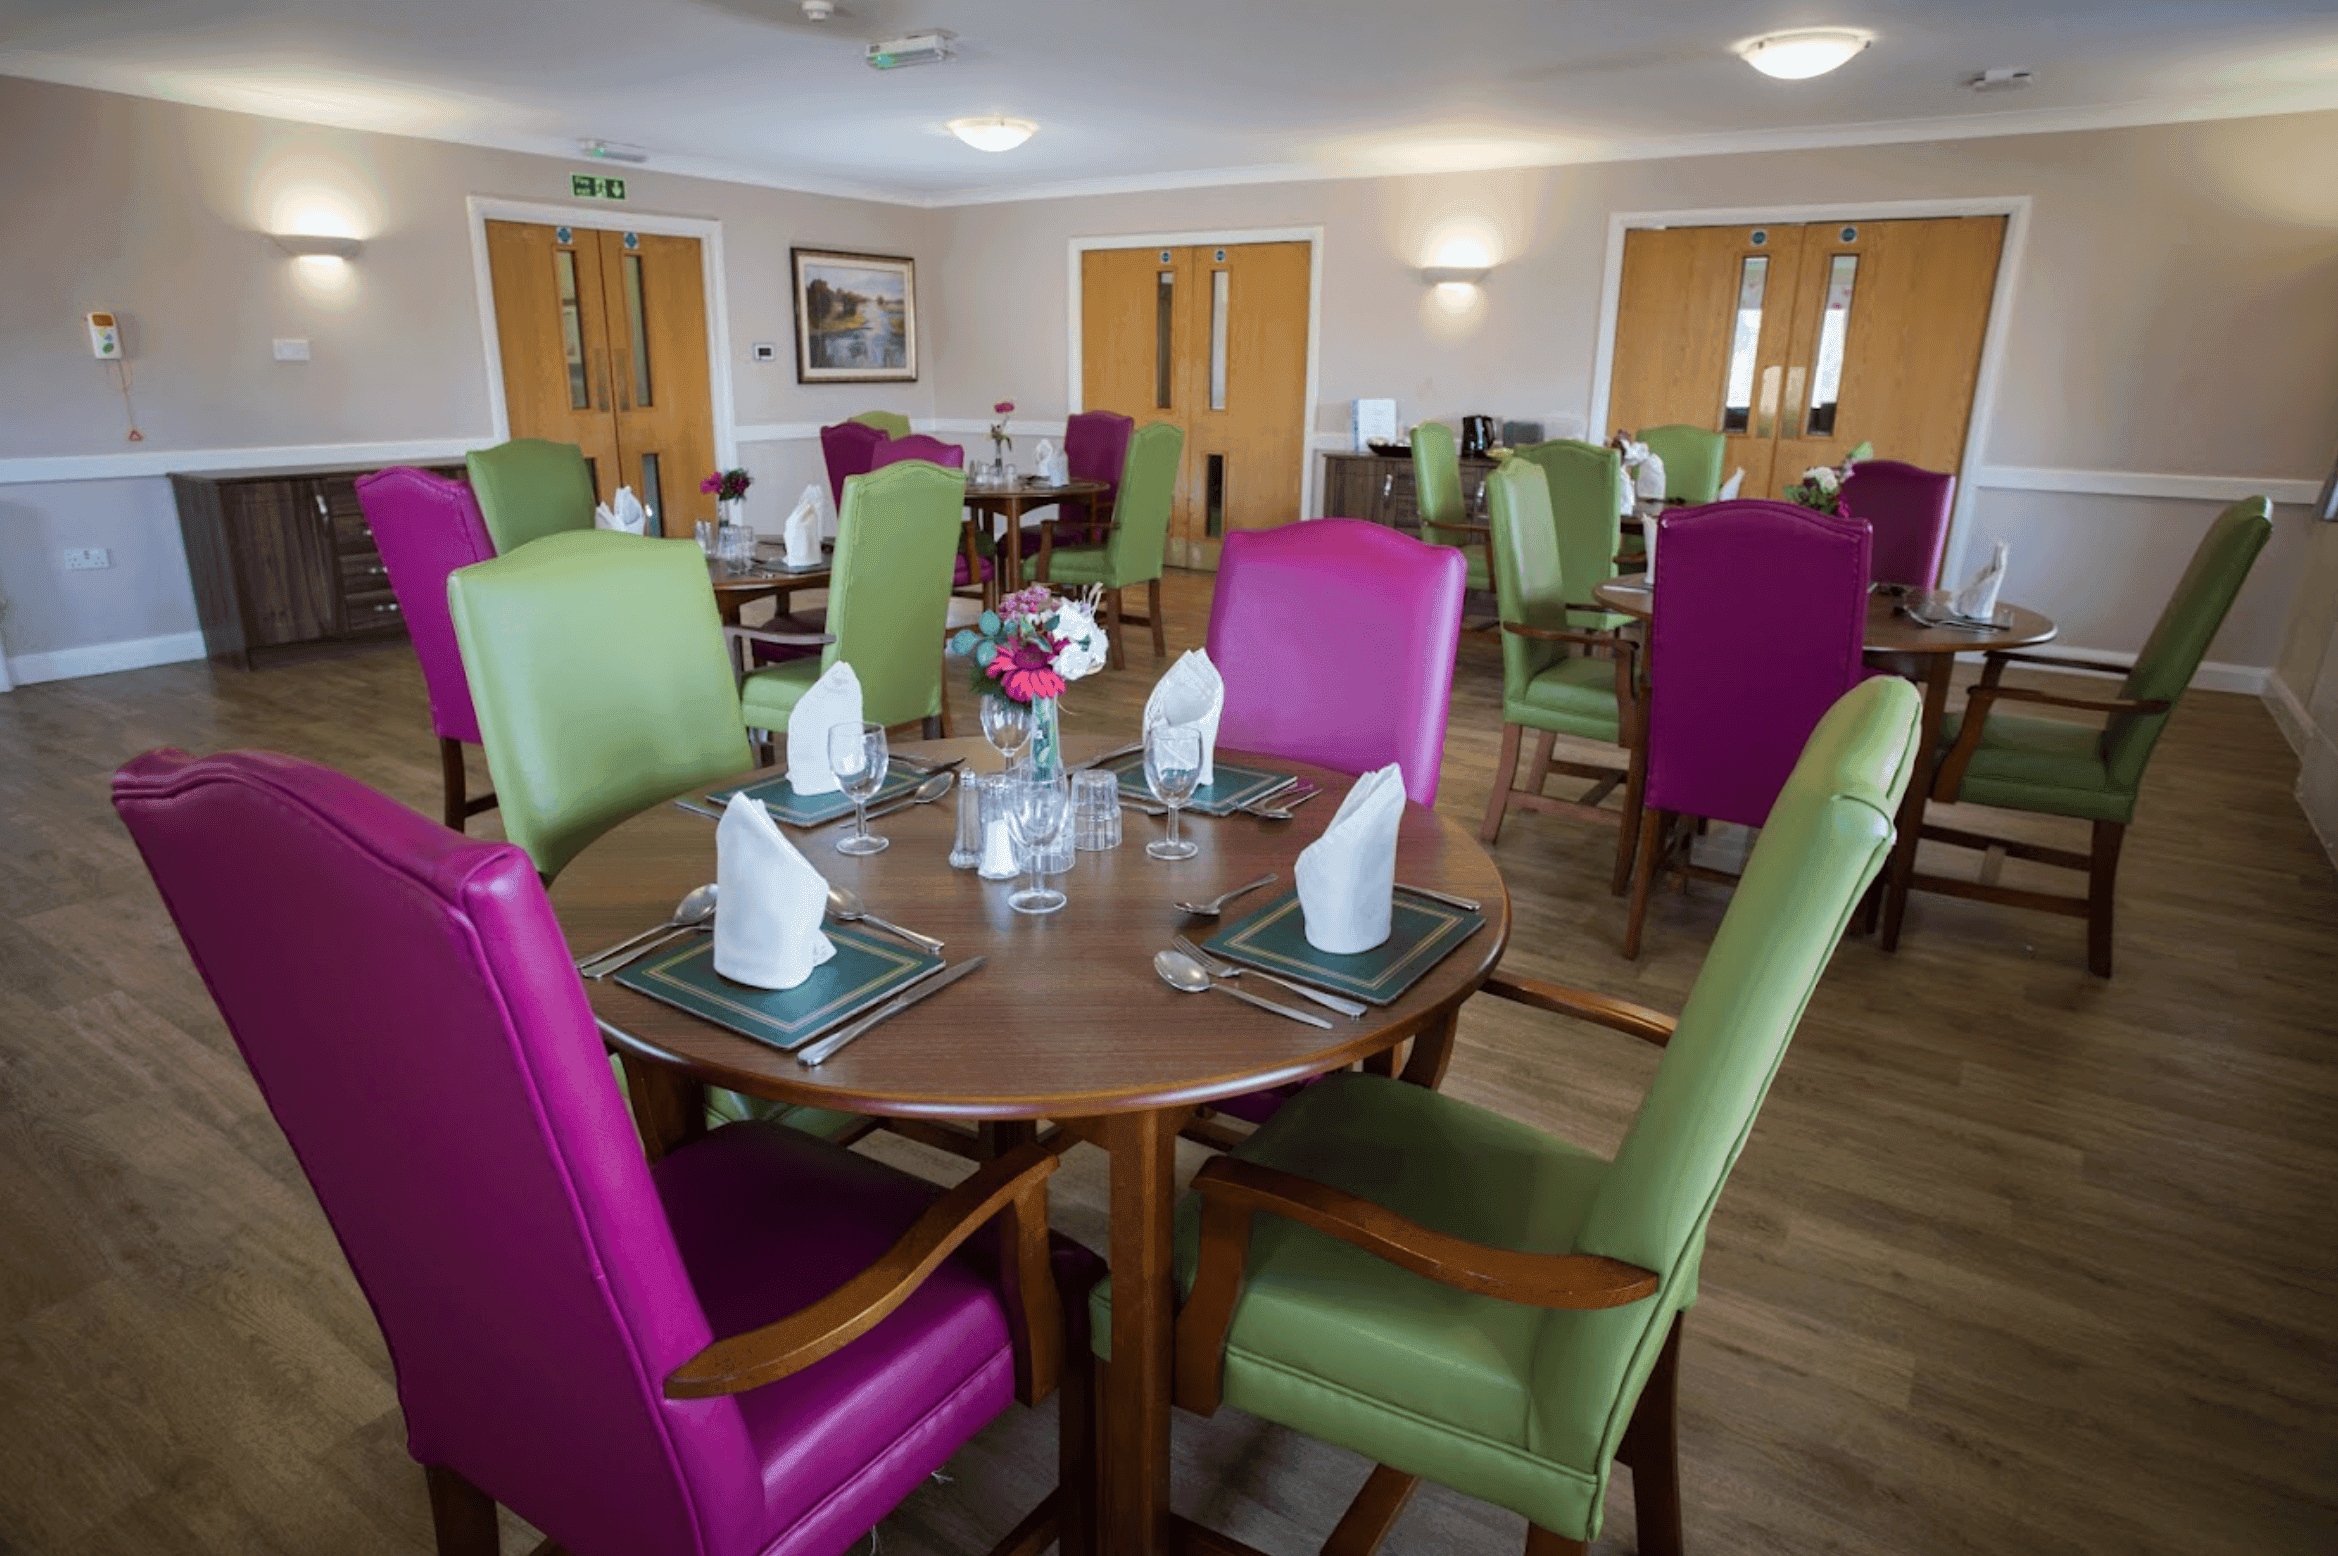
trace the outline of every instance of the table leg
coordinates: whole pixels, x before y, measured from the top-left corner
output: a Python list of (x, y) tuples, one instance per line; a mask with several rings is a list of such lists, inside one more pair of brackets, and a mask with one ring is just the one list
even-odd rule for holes
[(1011, 501), (1004, 505), (1006, 528), (1003, 570), (1004, 576), (1003, 593), (1017, 593), (1022, 587), (1022, 535), (1020, 521), (1020, 504)]
[[(1897, 836), (1888, 867), (1889, 878), (1878, 943), (1887, 952), (1896, 949), (1919, 844), (1926, 803), (1934, 775), (1935, 759), (1955, 658), (1952, 653), (1922, 655), (1920, 682), (1923, 699), (1917, 750), (1908, 787), (1896, 817)], [(1888, 666), (1901, 674), (1911, 667), (1902, 662)]]
[(648, 1160), (654, 1162), (707, 1133), (705, 1090), (703, 1084), (675, 1066), (657, 1063), (623, 1051), (619, 1056), (638, 1131)]
[(1173, 1549), (1170, 1519), (1170, 1395), (1174, 1303), (1171, 1239), (1175, 1139), (1183, 1108), (1113, 1114), (1104, 1119), (1104, 1141), (1110, 1156), (1110, 1259), (1113, 1287), (1108, 1395), (1104, 1401), (1106, 1482), (1103, 1488), (1102, 1548), (1119, 1556), (1155, 1556)]

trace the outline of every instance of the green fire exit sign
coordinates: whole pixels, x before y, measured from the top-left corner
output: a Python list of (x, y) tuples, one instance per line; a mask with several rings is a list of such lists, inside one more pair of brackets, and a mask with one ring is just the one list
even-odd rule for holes
[(626, 200), (626, 186), (624, 178), (579, 174), (572, 174), (571, 195), (578, 198), (597, 198), (615, 201)]

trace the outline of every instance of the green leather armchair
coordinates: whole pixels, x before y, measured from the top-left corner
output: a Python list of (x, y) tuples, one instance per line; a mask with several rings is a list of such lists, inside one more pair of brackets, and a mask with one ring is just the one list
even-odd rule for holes
[(912, 428), (909, 418), (898, 413), (878, 410), (873, 410), (856, 414), (846, 419), (881, 430), (892, 438), (902, 438), (911, 435)]
[[(1124, 668), (1123, 622), (1149, 626), (1156, 660), (1166, 657), (1161, 591), (1166, 542), (1184, 436), (1182, 430), (1166, 422), (1153, 422), (1131, 434), (1113, 512), (1113, 524), (1102, 547), (1057, 548), (1045, 538), (1035, 575), (1041, 581), (1076, 589), (1096, 584), (1104, 587), (1109, 661), (1113, 668)], [(1141, 619), (1125, 614), (1120, 591), (1141, 582), (1147, 587), (1147, 615)]]
[(515, 439), (465, 456), (469, 480), (498, 555), (508, 555), (526, 543), (556, 533), (594, 528), (596, 493), (591, 470), (577, 445), (537, 439)]
[[(1626, 748), (1636, 744), (1636, 643), (1629, 636), (1568, 626), (1568, 593), (1546, 478), (1535, 461), (1512, 458), (1488, 475), (1487, 490), (1503, 669), (1502, 741), (1480, 838), (1495, 843), (1510, 806), (1571, 816), (1620, 830), (1612, 889), (1622, 891), (1637, 838), (1639, 793), (1637, 761), (1595, 764), (1551, 760), (1555, 735), (1563, 734)], [(1575, 800), (1549, 796), (1542, 791), (1552, 772), (1593, 780), (1592, 787)], [(1516, 784), (1523, 735), (1536, 735), (1527, 784)], [(1620, 812), (1600, 805), (1620, 783), (1628, 789)]]
[[(739, 685), (739, 711), (746, 728), (772, 733), (785, 731), (793, 708), (826, 670), (840, 659), (851, 664), (862, 688), (865, 718), (888, 726), (925, 720), (929, 734), (946, 734), (942, 647), (955, 558), (963, 527), (965, 474), (922, 460), (907, 460), (845, 479), (826, 618), (827, 642), (820, 655), (753, 669)], [(775, 636), (774, 642), (802, 643), (801, 636)], [(772, 635), (739, 631), (742, 639)]]
[(1631, 619), (1590, 604), (1592, 588), (1614, 576), (1622, 535), (1619, 492), (1625, 490), (1621, 456), (1616, 449), (1574, 440), (1558, 439), (1522, 447), (1512, 457), (1534, 462), (1545, 474), (1551, 510), (1557, 527), (1560, 568), (1579, 608), (1568, 611), (1567, 625), (1584, 630), (1614, 630)]
[(1641, 429), (1637, 439), (1665, 464), (1667, 497), (1668, 501), (1693, 506), (1717, 501), (1726, 455), (1725, 435), (1707, 428), (1684, 424), (1665, 424)]
[[(1204, 1166), (1179, 1213), (1176, 1279), (1190, 1294), (1177, 1319), (1173, 1376), (1176, 1402), (1206, 1415), (1225, 1403), (1366, 1455), (1377, 1467), (1340, 1528), (1345, 1550), (1369, 1550), (1422, 1477), (1524, 1514), (1529, 1556), (1584, 1552), (1598, 1533), (1614, 1461), (1631, 1466), (1642, 1553), (1665, 1556), (1681, 1549), (1674, 1395), (1680, 1316), (1695, 1300), (1707, 1224), (1803, 1011), (1861, 892), (1882, 866), (1916, 751), (1920, 699), (1909, 684), (1876, 678), (1850, 691), (1817, 727), (1757, 847), (1678, 1020), (1622, 1001), (1497, 973), (1485, 992), (1637, 1036), (1666, 1049), (1629, 1133), (1609, 1160), (1443, 1093), (1390, 1077), (1340, 1072), (1299, 1093), (1242, 1145)], [(1109, 1351), (1109, 1281), (1092, 1298), (1092, 1345)]]
[(1431, 543), (1462, 549), (1465, 554), (1467, 590), (1483, 592), (1492, 588), (1485, 527), (1470, 522), (1462, 489), (1457, 442), (1451, 429), (1442, 423), (1424, 422), (1412, 429), (1410, 440), (1415, 486), (1415, 506), (1420, 518), (1420, 538)]
[[(1894, 881), (1880, 944), (1895, 947), (1907, 893), (1919, 889), (2087, 918), (2089, 971), (2104, 978), (2112, 974), (2113, 900), (2118, 860), (2152, 750), (2271, 533), (2270, 500), (2261, 496), (2231, 504), (2212, 522), (2149, 636), (2130, 666), (2022, 651), (1991, 652), (1962, 710), (1946, 717), (1930, 799), (2076, 818), (2092, 824), (2092, 847), (2086, 854), (1930, 823), (1921, 830), (1924, 838), (1973, 849), (2002, 848), (2006, 855), (2086, 872), (2089, 889), (2079, 897), (2013, 890), (1990, 883), (1922, 874)], [(2117, 697), (2097, 700), (2004, 686), (1999, 679), (2010, 664), (2125, 676)], [(2100, 723), (2028, 718), (2000, 710), (2005, 705), (2065, 708), (2104, 716)]]

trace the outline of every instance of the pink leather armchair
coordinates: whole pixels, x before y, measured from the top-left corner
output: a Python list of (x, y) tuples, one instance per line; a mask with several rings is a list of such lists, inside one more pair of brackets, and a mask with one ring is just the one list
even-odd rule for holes
[(1108, 411), (1087, 411), (1068, 416), (1063, 446), (1068, 476), (1076, 480), (1095, 480), (1105, 483), (1107, 490), (1095, 499), (1093, 511), (1100, 522), (1095, 527), (1079, 522), (1057, 524), (1057, 543), (1067, 545), (1101, 543), (1101, 522), (1113, 514), (1135, 424), (1133, 418)]
[[(351, 779), (288, 757), (246, 751), (202, 759), (159, 750), (117, 773), (113, 799), (379, 1319), (395, 1370), (410, 1452), (426, 1469), (440, 1553), (493, 1553), (499, 1501), (577, 1556), (835, 1556), (1010, 1402), (1049, 1389), (1062, 1340), (1045, 1254), (1021, 1254), (1006, 1296), (991, 1249), (949, 1251), (999, 1215), (1043, 1227), (1050, 1154), (1028, 1145), (983, 1167), (979, 1188), (951, 1193), (780, 1125), (731, 1123), (650, 1164), (642, 1160), (560, 928), (525, 853), (447, 832)], [(889, 1247), (945, 1252), (928, 1277), (889, 1284), (870, 1268)], [(1067, 1388), (1067, 1422), (1087, 1419)]]
[(1843, 483), (1839, 499), (1852, 517), (1869, 521), (1873, 531), (1871, 555), (1872, 581), (1905, 584), (1924, 589), (1937, 588), (1956, 483), (1955, 476), (1892, 460), (1869, 460), (1856, 464)]
[(825, 464), (831, 487), (832, 502), (837, 512), (842, 512), (844, 480), (853, 475), (866, 473), (873, 465), (874, 451), (889, 439), (885, 430), (857, 421), (847, 421), (821, 428), (821, 439)]

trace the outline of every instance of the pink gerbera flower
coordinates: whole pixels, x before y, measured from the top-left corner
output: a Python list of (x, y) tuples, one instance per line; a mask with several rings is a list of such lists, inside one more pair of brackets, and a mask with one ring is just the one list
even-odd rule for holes
[(1052, 667), (1052, 661), (1062, 645), (1042, 639), (1020, 639), (1001, 647), (988, 666), (988, 673), (1014, 701), (1028, 702), (1041, 698), (1060, 697), (1065, 687), (1064, 679)]

